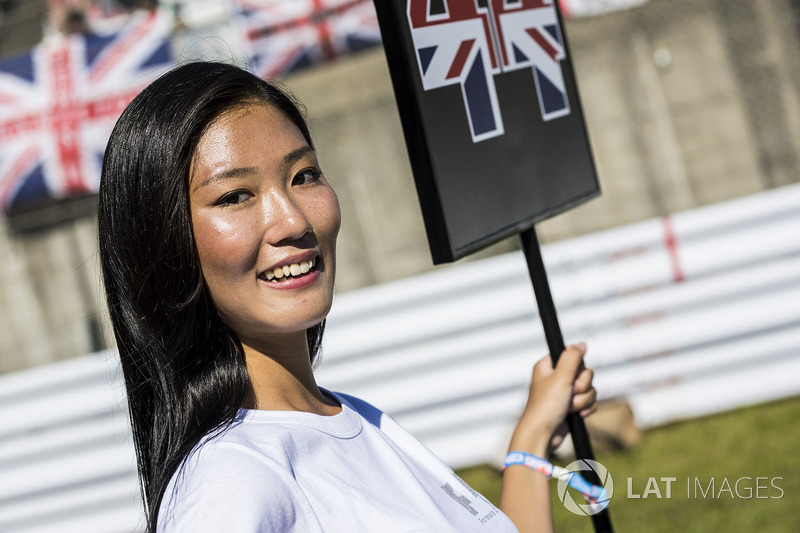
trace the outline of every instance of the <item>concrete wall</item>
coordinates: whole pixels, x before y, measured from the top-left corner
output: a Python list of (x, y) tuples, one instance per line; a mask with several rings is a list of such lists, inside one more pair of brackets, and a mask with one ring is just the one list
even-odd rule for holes
[(23, 52), (36, 44), (41, 40), (43, 33), (42, 20), (45, 10), (44, 0), (23, 0), (9, 1), (0, 2), (0, 42), (0, 56), (10, 55)]
[(0, 372), (9, 371), (91, 352), (110, 345), (114, 336), (109, 328), (105, 332), (101, 326), (105, 315), (96, 242), (96, 220), (92, 217), (84, 217), (63, 224), (54, 230), (20, 236), (10, 232), (6, 220), (0, 219), (0, 329)]
[[(755, 2), (744, 0), (651, 0), (641, 8), (568, 23), (567, 31), (604, 196), (538, 226), (543, 241), (552, 241), (800, 181), (797, 156), (800, 145), (800, 47), (800, 8), (790, 0)], [(383, 51), (373, 50), (289, 77), (287, 83), (307, 105), (324, 171), (338, 192), (343, 210), (343, 223), (339, 246), (338, 291), (344, 291), (415, 274), (432, 268)], [(96, 331), (103, 312), (96, 266), (95, 222), (91, 214), (38, 233), (12, 233), (0, 222), (0, 320), (3, 330), (0, 346), (0, 372), (80, 354), (108, 344), (109, 333)], [(497, 244), (482, 255), (515, 248), (513, 239)]]
[(600, 18), (575, 21), (567, 27), (590, 134), (604, 195), (589, 204), (541, 225), (546, 239), (560, 238), (743, 195), (797, 181), (800, 177), (797, 159), (800, 137), (796, 134), (800, 125), (798, 82), (800, 9), (791, 0), (763, 2), (700, 0), (652, 0), (643, 7)]

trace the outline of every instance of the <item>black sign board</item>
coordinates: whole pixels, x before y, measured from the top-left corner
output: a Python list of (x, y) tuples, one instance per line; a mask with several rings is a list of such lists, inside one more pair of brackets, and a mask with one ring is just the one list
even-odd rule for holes
[(441, 263), (458, 259), (600, 194), (560, 16), (554, 0), (375, 0), (375, 4), (434, 262)]

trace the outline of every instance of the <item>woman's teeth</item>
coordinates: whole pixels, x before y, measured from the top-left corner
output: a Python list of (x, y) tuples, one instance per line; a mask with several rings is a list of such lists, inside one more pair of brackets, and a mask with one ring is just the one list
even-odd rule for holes
[(285, 277), (295, 277), (309, 272), (315, 266), (315, 259), (311, 259), (311, 260), (289, 265), (286, 265), (266, 272), (264, 276), (267, 281), (273, 281), (277, 282)]

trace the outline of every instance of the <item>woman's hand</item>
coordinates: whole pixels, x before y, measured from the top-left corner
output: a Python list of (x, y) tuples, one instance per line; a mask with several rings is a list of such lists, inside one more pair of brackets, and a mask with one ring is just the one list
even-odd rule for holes
[(587, 346), (583, 343), (568, 347), (562, 352), (555, 370), (549, 355), (543, 358), (534, 366), (527, 404), (512, 438), (509, 450), (519, 450), (545, 457), (562, 442), (567, 430), (565, 419), (568, 413), (578, 413), (583, 417), (587, 416), (597, 409), (596, 392), (592, 384), (593, 372), (582, 364)]
[[(534, 367), (527, 404), (513, 435), (509, 450), (527, 452), (544, 458), (562, 441), (567, 429), (565, 421), (567, 413), (576, 412), (585, 417), (597, 409), (596, 392), (592, 384), (593, 372), (583, 366), (583, 360), (586, 350), (585, 343), (565, 348), (554, 370), (549, 355), (540, 360)], [(552, 515), (548, 479), (537, 472), (521, 467), (510, 467), (504, 472), (500, 500), (500, 508), (512, 521), (521, 533), (540, 533), (553, 531)]]

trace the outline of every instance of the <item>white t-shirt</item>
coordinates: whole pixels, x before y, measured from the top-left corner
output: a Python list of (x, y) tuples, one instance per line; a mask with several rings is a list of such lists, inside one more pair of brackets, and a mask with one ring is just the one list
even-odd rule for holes
[(356, 398), (330, 392), (342, 405), (341, 413), (331, 416), (321, 416), (302, 412), (241, 410), (230, 429), (201, 443), (188, 457), (183, 468), (170, 481), (159, 511), (158, 530), (162, 532), (201, 533), (299, 532), (306, 533), (410, 532), (463, 533), (473, 532), (516, 533), (517, 529), (503, 513), (465, 483), (427, 448), (381, 411)]

